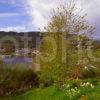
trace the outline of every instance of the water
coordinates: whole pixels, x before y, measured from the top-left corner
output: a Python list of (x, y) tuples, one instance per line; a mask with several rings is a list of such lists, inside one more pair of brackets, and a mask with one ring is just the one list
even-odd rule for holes
[(3, 58), (3, 62), (6, 64), (17, 64), (21, 63), (28, 64), (32, 63), (32, 58), (26, 57), (14, 57), (10, 58)]

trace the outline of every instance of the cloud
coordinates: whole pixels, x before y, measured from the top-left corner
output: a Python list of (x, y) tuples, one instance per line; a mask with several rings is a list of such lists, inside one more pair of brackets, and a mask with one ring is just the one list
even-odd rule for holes
[[(28, 14), (30, 14), (32, 18), (32, 23), (36, 26), (41, 27), (47, 24), (48, 20), (48, 17), (50, 17), (50, 13), (51, 9), (55, 8), (56, 7), (60, 4), (62, 4), (60, 3), (64, 4), (64, 2), (70, 2), (70, 0), (66, 0), (68, 1), (64, 0), (60, 1), (61, 0), (51, 0), (53, 1), (49, 0), (26, 0), (26, 2), (28, 6), (27, 8)], [(100, 7), (99, 0), (91, 0), (93, 1), (89, 0), (76, 0), (76, 5), (79, 10), (82, 9), (83, 9), (83, 13), (88, 13), (89, 20), (90, 19), (91, 19), (96, 16), (99, 15), (97, 11), (99, 11), (100, 9)]]
[(81, 0), (81, 4), (80, 4), (83, 9), (83, 13), (87, 13), (87, 18), (90, 24), (91, 24), (96, 27), (96, 33), (95, 36), (94, 34), (95, 38), (99, 38), (100, 40), (100, 12), (99, 14), (100, 10), (100, 0), (91, 0), (93, 1), (89, 0)]
[[(98, 0), (91, 0), (93, 1), (89, 0), (77, 0), (80, 1), (76, 3), (79, 5), (79, 6), (76, 7), (79, 7), (80, 5), (81, 9), (83, 9), (83, 13), (87, 13), (88, 20), (89, 18), (91, 21), (94, 20), (95, 20), (96, 17), (97, 19), (98, 15), (100, 18), (100, 14), (98, 13), (100, 10), (100, 1)], [(91, 19), (92, 19), (92, 20), (91, 20)]]
[(32, 23), (35, 27), (40, 28), (42, 29), (47, 23), (49, 19), (50, 15), (50, 13), (51, 9), (55, 8), (57, 6), (58, 2), (57, 0), (52, 0), (54, 1), (48, 0), (26, 0), (27, 4), (27, 13), (31, 16), (32, 22)]
[(11, 31), (20, 32), (25, 31), (27, 28), (23, 26), (15, 26), (13, 27), (8, 27), (0, 28), (0, 31), (4, 31), (7, 32)]
[[(70, 2), (70, 0), (26, 0), (26, 4), (27, 4), (26, 8), (27, 12), (31, 17), (32, 22), (31, 22), (34, 26), (38, 28), (42, 28), (47, 24), (49, 19), (50, 19), (51, 15), (50, 13), (51, 9), (56, 7), (60, 4), (62, 3), (63, 4), (67, 2)], [(96, 25), (97, 30), (96, 32), (99, 37), (100, 37), (99, 35), (100, 27), (99, 29), (100, 24), (97, 23), (100, 23), (100, 13), (99, 15), (100, 7), (100, 0), (91, 0), (93, 1), (89, 0), (75, 0), (76, 4), (76, 6), (78, 9), (79, 10), (83, 9), (82, 14), (85, 15), (83, 14), (87, 13), (87, 17), (86, 17), (90, 24), (94, 25), (95, 27)]]
[[(57, 7), (58, 5), (62, 3), (63, 4), (67, 3), (65, 2), (69, 2), (72, 0), (0, 0), (0, 2), (5, 3), (11, 4), (12, 5), (19, 6), (23, 8), (24, 6), (24, 11), (22, 12), (26, 13), (26, 11), (29, 16), (30, 16), (31, 20), (30, 22), (29, 22), (31, 26), (35, 27), (36, 30), (36, 27), (38, 31), (38, 28), (44, 29), (42, 28), (47, 25), (47, 24), (50, 19), (51, 15), (51, 11), (52, 9)], [(90, 24), (91, 23), (93, 25), (95, 25), (97, 29), (97, 34), (99, 34), (100, 28), (99, 29), (100, 23), (100, 13), (99, 15), (100, 7), (100, 0), (75, 0), (76, 4), (76, 8), (77, 6), (78, 10), (83, 9), (82, 14), (88, 13), (87, 14), (87, 18)], [(0, 13), (0, 18), (3, 17), (15, 16), (19, 16), (21, 14), (15, 13)]]
[(20, 13), (0, 13), (0, 18), (5, 17), (11, 17), (23, 15)]

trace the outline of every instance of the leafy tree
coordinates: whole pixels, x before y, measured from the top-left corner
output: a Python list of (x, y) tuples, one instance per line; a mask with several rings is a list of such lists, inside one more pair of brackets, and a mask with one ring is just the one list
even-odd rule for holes
[[(70, 66), (72, 66), (74, 67), (77, 62), (76, 60), (74, 65), (73, 62), (75, 59), (78, 60), (78, 56), (80, 56), (81, 55), (76, 54), (77, 56), (75, 58), (72, 56), (73, 54), (78, 52), (78, 48), (79, 50), (82, 45), (82, 49), (85, 45), (86, 47), (86, 42), (90, 40), (89, 39), (94, 32), (94, 27), (90, 26), (86, 19), (85, 18), (86, 15), (81, 15), (78, 11), (75, 5), (76, 4), (72, 2), (72, 3), (65, 5), (61, 5), (55, 9), (53, 11), (51, 19), (46, 27), (44, 29), (48, 32), (44, 34), (45, 38), (48, 37), (52, 37), (55, 41), (57, 46), (56, 55), (55, 59), (48, 63), (48, 62), (46, 63), (42, 62), (42, 66), (45, 68), (41, 68), (44, 70), (42, 74), (48, 73), (50, 74), (45, 75), (44, 78), (48, 76), (53, 77), (53, 76), (55, 72), (56, 79), (53, 80), (55, 80), (63, 83), (66, 79), (68, 73), (67, 73), (70, 68)], [(50, 54), (49, 52), (51, 49), (50, 45), (44, 45), (48, 43), (46, 42), (42, 42), (41, 45), (42, 49), (41, 50), (42, 52), (46, 50), (44, 49), (47, 49), (46, 53), (47, 51)], [(73, 51), (73, 47), (77, 49), (75, 49)], [(80, 67), (79, 64), (78, 66)], [(79, 67), (78, 69), (80, 69)]]
[(4, 51), (3, 53), (6, 54), (13, 54), (15, 50), (15, 47), (13, 43), (9, 41), (6, 41), (6, 42), (2, 44), (2, 49), (3, 47)]

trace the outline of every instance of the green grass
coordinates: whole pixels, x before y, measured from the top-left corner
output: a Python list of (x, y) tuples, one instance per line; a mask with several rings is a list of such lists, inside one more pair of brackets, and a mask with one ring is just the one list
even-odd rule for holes
[[(15, 96), (9, 97), (11, 96), (7, 97), (0, 98), (0, 100), (71, 100), (68, 98), (67, 97), (65, 92), (60, 90), (53, 86), (50, 87), (44, 88), (42, 88), (34, 89), (22, 94), (22, 95)], [(100, 85), (97, 85), (96, 87), (92, 89), (93, 88), (91, 88), (87, 90), (88, 89), (83, 89), (79, 97), (80, 98), (76, 98), (72, 100), (100, 100)]]
[[(89, 89), (87, 90), (87, 89), (84, 89), (82, 90), (83, 93), (82, 94), (80, 98), (85, 98), (85, 99), (82, 99), (82, 100), (100, 100), (100, 85), (97, 85), (97, 86), (96, 85), (94, 89)], [(81, 100), (81, 99), (80, 99)]]
[(53, 86), (46, 88), (42, 88), (31, 90), (30, 91), (18, 96), (10, 97), (5, 97), (0, 99), (1, 100), (66, 100), (66, 96), (65, 93), (59, 90)]

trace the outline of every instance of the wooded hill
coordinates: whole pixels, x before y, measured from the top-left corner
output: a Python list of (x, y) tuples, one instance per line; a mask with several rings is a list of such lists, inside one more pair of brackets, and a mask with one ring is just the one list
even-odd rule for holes
[[(24, 46), (24, 42), (27, 41), (28, 41), (28, 45), (29, 43), (28, 47), (31, 48), (36, 48), (37, 45), (39, 45), (41, 40), (43, 36), (43, 33), (42, 35), (43, 31), (42, 33), (40, 32), (34, 32), (36, 31), (30, 32), (21, 32), (17, 33), (19, 32), (14, 32), (12, 31), (8, 32), (0, 31), (0, 43), (10, 43), (13, 41), (9, 39), (11, 38), (10, 37), (15, 39), (16, 43), (17, 41), (19, 45), (19, 48), (23, 48)], [(93, 40), (92, 44), (93, 44), (94, 49), (100, 49), (100, 41), (98, 40)], [(72, 40), (70, 41), (72, 41), (74, 46), (77, 45), (77, 40), (72, 38)], [(74, 35), (70, 34), (66, 36), (67, 39), (73, 36), (74, 37), (76, 37), (75, 33)]]

